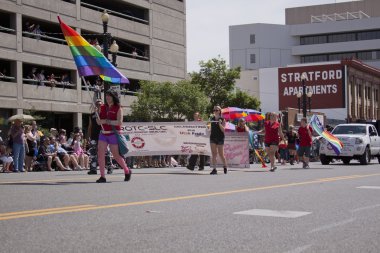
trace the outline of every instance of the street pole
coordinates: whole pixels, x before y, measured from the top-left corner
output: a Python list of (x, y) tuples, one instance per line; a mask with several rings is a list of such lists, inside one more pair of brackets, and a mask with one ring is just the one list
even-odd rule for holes
[(302, 105), (303, 117), (306, 118), (307, 114), (307, 107), (306, 92), (305, 80), (303, 77), (302, 82), (303, 89), (302, 96)]
[[(108, 46), (109, 42), (108, 41), (109, 35), (107, 32), (108, 25), (109, 15), (105, 9), (101, 17), (103, 24), (103, 54), (108, 61)], [(109, 88), (109, 85), (107, 81), (104, 81), (104, 86), (103, 84), (104, 90), (104, 104), (106, 104), (106, 93)]]

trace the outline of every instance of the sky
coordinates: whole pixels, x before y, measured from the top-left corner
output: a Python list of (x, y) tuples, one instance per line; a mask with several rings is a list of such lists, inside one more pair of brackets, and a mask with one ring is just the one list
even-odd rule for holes
[(285, 8), (324, 4), (346, 2), (351, 0), (186, 0), (187, 35), (187, 72), (199, 71), (199, 62), (202, 60), (208, 60), (219, 56), (229, 62), (229, 26), (234, 25), (256, 23), (262, 23), (285, 24)]

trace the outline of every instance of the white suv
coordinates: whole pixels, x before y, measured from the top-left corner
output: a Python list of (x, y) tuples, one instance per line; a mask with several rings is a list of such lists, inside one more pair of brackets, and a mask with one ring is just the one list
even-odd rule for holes
[(368, 165), (373, 157), (377, 157), (380, 164), (380, 137), (376, 129), (373, 125), (369, 124), (340, 124), (335, 127), (332, 132), (333, 135), (340, 139), (343, 144), (343, 148), (340, 155), (336, 155), (330, 144), (325, 140), (321, 138), (320, 153), (320, 159), (322, 164), (326, 165), (330, 163), (332, 159), (341, 159), (344, 164), (349, 164), (352, 159), (358, 159), (361, 165)]

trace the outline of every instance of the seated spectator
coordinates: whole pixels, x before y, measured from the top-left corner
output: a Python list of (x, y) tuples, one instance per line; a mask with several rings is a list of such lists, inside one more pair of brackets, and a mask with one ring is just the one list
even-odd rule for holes
[(67, 152), (66, 150), (65, 150), (59, 145), (54, 136), (52, 136), (49, 138), (50, 144), (48, 147), (48, 151), (51, 153), (56, 154), (61, 162), (63, 163), (64, 167), (63, 171), (64, 170), (67, 171), (71, 171), (70, 166), (69, 168), (70, 157)]
[(74, 151), (73, 156), (74, 154), (77, 158), (81, 167), (87, 170), (88, 170), (89, 166), (89, 158), (87, 154), (84, 151), (82, 147), (82, 136), (78, 133), (74, 135), (73, 144), (72, 146)]
[(38, 151), (37, 161), (40, 162), (45, 162), (46, 160), (47, 165), (47, 169), (48, 171), (52, 171), (52, 166), (53, 160), (57, 166), (61, 171), (66, 170), (66, 169), (61, 162), (57, 154), (57, 152), (51, 152), (49, 149), (50, 142), (48, 138), (46, 136), (42, 136), (41, 139), (41, 144)]
[(33, 31), (31, 32), (37, 35), (35, 36), (34, 37), (34, 38), (39, 39), (40, 39), (42, 33), (43, 33), (40, 28), (40, 26), (38, 23), (36, 26), (35, 24)]
[[(27, 78), (28, 79), (34, 80), (38, 80), (36, 74), (37, 68), (32, 68), (32, 70), (28, 73)], [(29, 82), (29, 83), (34, 84), (35, 84), (38, 82), (30, 81)]]
[(44, 86), (45, 86), (45, 83), (44, 83), (46, 80), (46, 78), (44, 74), (44, 70), (41, 70), (40, 72), (36, 74), (36, 78), (39, 82), (39, 85)]
[(132, 52), (133, 58), (136, 58), (138, 55), (137, 49), (135, 47)]
[(61, 77), (61, 82), (65, 85), (67, 85), (71, 83), (70, 77), (68, 73), (64, 73)]
[(63, 142), (61, 141), (66, 142), (67, 137), (66, 136), (66, 130), (64, 129), (60, 129), (59, 131), (58, 138), (58, 142), (62, 143)]
[(13, 161), (13, 159), (9, 152), (9, 151), (4, 143), (0, 143), (0, 159), (3, 163), (3, 168), (1, 172), (6, 173), (12, 172), (11, 167), (11, 165)]
[(53, 136), (53, 137), (57, 138), (59, 134), (60, 133), (56, 130), (58, 129), (52, 128), (50, 128), (50, 134), (49, 138)]
[(55, 87), (58, 81), (56, 79), (55, 75), (52, 73), (53, 74), (49, 75), (47, 81), (48, 79), (50, 87)]

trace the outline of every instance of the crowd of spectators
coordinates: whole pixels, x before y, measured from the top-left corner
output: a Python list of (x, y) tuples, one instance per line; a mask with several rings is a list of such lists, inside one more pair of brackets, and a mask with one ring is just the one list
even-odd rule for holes
[(60, 75), (56, 75), (53, 73), (49, 73), (46, 75), (44, 69), (38, 69), (34, 66), (27, 75), (26, 78), (28, 83), (41, 86), (55, 87), (59, 85), (65, 87), (69, 87), (73, 86), (71, 83), (71, 79), (69, 73), (66, 72)]

